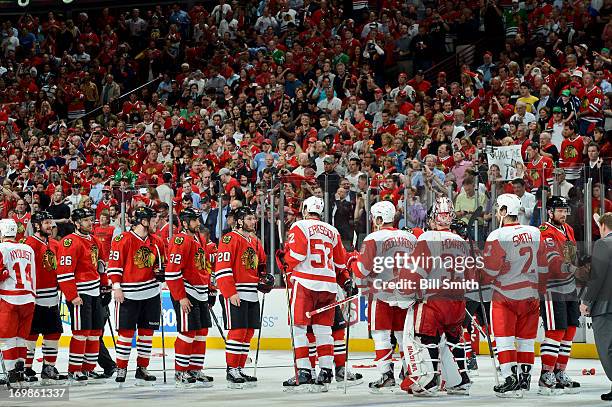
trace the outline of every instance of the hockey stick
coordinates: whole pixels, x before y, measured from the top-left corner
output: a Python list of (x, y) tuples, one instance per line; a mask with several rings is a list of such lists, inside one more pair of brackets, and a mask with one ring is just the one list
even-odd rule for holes
[(318, 309), (308, 312), (306, 312), (306, 315), (309, 319), (313, 316), (324, 312), (351, 301), (359, 297), (359, 294), (352, 296), (332, 303)]
[(352, 311), (351, 308), (351, 301), (348, 304), (348, 314), (346, 332), (345, 344), (346, 350), (344, 376), (344, 394), (347, 394), (347, 384), (349, 360), (349, 347), (350, 331)]
[(209, 308), (210, 314), (218, 330), (220, 335), (225, 343), (227, 342), (226, 338), (221, 327), (217, 317), (213, 311), (213, 307), (209, 306)]
[[(282, 266), (282, 271), (285, 282), (285, 288), (287, 303), (287, 310), (290, 330), (290, 334), (292, 349), (293, 363), (296, 382), (296, 385), (300, 385), (298, 373), (296, 351), (295, 346), (294, 329), (293, 316), (291, 310), (291, 296), (289, 292), (289, 278), (287, 274), (287, 264), (282, 261), (279, 256), (282, 251), (279, 249), (275, 254), (277, 265)], [(282, 238), (281, 243), (282, 245)]]
[(6, 368), (6, 367), (3, 355), (3, 351), (1, 349), (1, 345), (0, 348), (0, 359), (1, 365), (6, 382), (7, 388), (10, 390), (12, 388), (10, 384), (8, 372)]
[(254, 366), (254, 375), (256, 378), (257, 374), (258, 356), (259, 356), (260, 344), (262, 328), (264, 312), (265, 300), (266, 296), (264, 292), (262, 299), (260, 318), (260, 327), (258, 331), (255, 359)]
[[(483, 320), (486, 327), (488, 327), (486, 334), (487, 341), (493, 369), (495, 373), (495, 377), (496, 385), (500, 385), (497, 369), (495, 365), (495, 356), (489, 331), (490, 327), (488, 322), (488, 318), (484, 304), (482, 289), (481, 285), (479, 281), (478, 288), (478, 292), (480, 305), (482, 310)], [(468, 225), (474, 227), (478, 227), (476, 223), (478, 217), (482, 216), (483, 206), (479, 206), (472, 214), (469, 220)], [(474, 243), (471, 234), (468, 234), (468, 237), (470, 249), (470, 253), (474, 261), (475, 257)], [(481, 278), (478, 279), (482, 280)]]
[[(166, 363), (165, 344), (165, 333), (163, 313), (163, 301), (162, 296), (160, 291), (160, 326), (162, 338), (162, 365), (163, 371), (164, 383), (167, 383)], [(159, 268), (161, 273), (163, 273), (163, 267), (162, 263), (161, 254), (158, 246), (156, 244), (155, 246), (157, 253)]]

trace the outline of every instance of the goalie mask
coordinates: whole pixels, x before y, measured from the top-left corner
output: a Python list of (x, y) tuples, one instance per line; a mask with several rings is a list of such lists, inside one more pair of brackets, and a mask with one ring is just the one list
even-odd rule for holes
[(432, 207), (431, 211), (430, 220), (434, 222), (438, 227), (444, 227), (449, 228), (455, 216), (455, 212), (454, 207), (452, 202), (449, 198), (445, 197), (437, 198)]

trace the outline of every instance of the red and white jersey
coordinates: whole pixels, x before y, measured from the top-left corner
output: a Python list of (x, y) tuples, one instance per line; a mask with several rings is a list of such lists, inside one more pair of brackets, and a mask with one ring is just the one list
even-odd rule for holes
[(219, 242), (215, 267), (215, 273), (216, 283), (222, 295), (227, 299), (236, 294), (238, 294), (241, 300), (252, 302), (257, 302), (259, 298), (257, 288), (259, 280), (259, 276), (258, 269), (266, 265), (266, 257), (263, 245), (257, 237), (253, 235), (246, 235), (238, 231), (233, 231), (224, 235)]
[(531, 226), (516, 224), (509, 224), (495, 230), (488, 236), (483, 253), (484, 271), (493, 278), (493, 299), (500, 296), (513, 300), (534, 299), (539, 299), (538, 287), (541, 270), (546, 264), (546, 248), (538, 228)]
[(14, 214), (11, 218), (16, 222), (17, 226), (17, 234), (15, 240), (18, 242), (24, 237), (29, 223), (31, 218), (31, 214), (30, 213), (26, 213), (22, 215)]
[(579, 135), (572, 140), (568, 138), (564, 138), (561, 144), (560, 157), (559, 167), (565, 168), (566, 175), (566, 179), (571, 180), (578, 179), (580, 176), (581, 170), (583, 163), (584, 138)]
[(209, 289), (211, 271), (207, 267), (205, 244), (199, 234), (191, 235), (182, 232), (173, 237), (168, 249), (168, 254), (167, 265), (165, 273), (165, 280), (172, 296), (175, 300), (179, 301), (184, 298), (187, 298), (187, 294), (200, 301), (207, 301)]
[(336, 293), (338, 284), (342, 285), (349, 277), (346, 268), (346, 252), (342, 244), (340, 235), (335, 227), (319, 220), (313, 219), (306, 219), (295, 222), (288, 233), (288, 238), (285, 246), (286, 260), (292, 281), (297, 282), (309, 290)]
[(105, 260), (109, 254), (103, 252), (103, 247), (99, 241), (91, 235), (84, 235), (78, 232), (70, 234), (60, 241), (57, 254), (58, 260), (58, 272), (57, 278), (61, 290), (65, 296), (67, 301), (71, 301), (78, 296), (84, 294), (92, 296), (100, 296), (100, 284), (108, 285), (108, 279), (107, 274), (103, 271)]
[(120, 285), (125, 297), (132, 300), (142, 300), (158, 296), (160, 292), (160, 285), (155, 276), (155, 271), (159, 270), (162, 263), (161, 253), (163, 249), (159, 247), (159, 243), (149, 236), (143, 239), (132, 231), (128, 231), (117, 236), (112, 240), (107, 273), (112, 283)]
[(36, 304), (49, 307), (59, 304), (59, 295), (57, 277), (57, 259), (56, 255), (58, 247), (58, 242), (52, 239), (44, 240), (34, 235), (25, 239), (24, 243), (32, 248), (35, 254), (36, 272)]
[(11, 242), (2, 242), (0, 245), (0, 270), (7, 270), (9, 275), (8, 278), (0, 282), (0, 299), (15, 305), (21, 305), (35, 302), (36, 276), (36, 271), (35, 254), (32, 248), (24, 244)]
[(603, 118), (603, 114), (602, 109), (604, 100), (604, 96), (601, 88), (595, 85), (589, 89), (585, 87), (581, 88), (578, 94), (578, 98), (582, 101), (579, 110), (580, 113), (587, 113), (582, 118), (587, 121), (592, 122), (597, 122)]
[(545, 279), (547, 291), (557, 293), (566, 294), (570, 294), (574, 292), (576, 288), (575, 279), (573, 274), (563, 275), (560, 272), (562, 264), (566, 262), (575, 264), (576, 260), (577, 247), (573, 228), (566, 223), (560, 226), (555, 225), (550, 222), (546, 222), (539, 227), (541, 236), (547, 247), (548, 272)]
[(537, 161), (531, 161), (526, 165), (527, 173), (527, 178), (533, 194), (541, 187), (551, 185), (554, 179), (553, 172), (554, 166), (554, 162), (548, 157), (541, 156)]
[(424, 279), (428, 280), (427, 288), (424, 293), (425, 298), (435, 297), (440, 295), (457, 300), (464, 300), (464, 290), (444, 288), (446, 283), (453, 282), (460, 282), (465, 280), (466, 267), (475, 266), (466, 264), (465, 259), (471, 258), (470, 249), (468, 243), (458, 235), (448, 230), (429, 230), (419, 236), (412, 257), (414, 261), (412, 272), (419, 275)]
[[(417, 242), (417, 237), (410, 232), (391, 227), (381, 229), (371, 233), (364, 239), (361, 250), (357, 256), (357, 261), (352, 264), (351, 269), (356, 277), (363, 279), (370, 277), (382, 281), (388, 282), (393, 281), (397, 282), (399, 278), (399, 271), (398, 267), (404, 262), (408, 261), (416, 246)], [(398, 298), (394, 290), (385, 290), (384, 288), (373, 286), (373, 299), (383, 301), (393, 306), (398, 305)], [(385, 259), (393, 259), (393, 263), (392, 267), (385, 267), (390, 264), (385, 264)]]

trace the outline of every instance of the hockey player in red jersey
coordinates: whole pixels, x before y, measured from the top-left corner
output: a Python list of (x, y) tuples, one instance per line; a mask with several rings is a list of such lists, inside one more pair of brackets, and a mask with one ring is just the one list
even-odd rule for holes
[[(395, 387), (395, 380), (392, 360), (394, 347), (391, 340), (391, 334), (395, 335), (402, 356), (403, 340), (402, 336), (407, 309), (411, 304), (398, 298), (393, 290), (382, 289), (377, 285), (380, 281), (391, 282), (397, 281), (399, 277), (395, 259), (405, 256), (410, 256), (415, 248), (417, 239), (413, 234), (407, 231), (399, 230), (393, 226), (396, 210), (392, 202), (388, 201), (381, 201), (371, 207), (370, 212), (374, 231), (365, 238), (360, 253), (351, 256), (348, 261), (350, 269), (357, 278), (361, 279), (361, 286), (367, 285), (369, 289), (368, 319), (371, 333), (375, 347), (375, 361), (382, 378), (368, 384), (372, 392), (376, 392)], [(394, 267), (389, 268), (381, 266), (380, 261), (385, 259), (394, 259)]]
[(576, 261), (576, 242), (573, 229), (566, 222), (570, 207), (566, 197), (554, 196), (547, 200), (548, 221), (540, 226), (540, 233), (549, 251), (547, 256), (550, 269), (555, 270), (565, 268), (569, 270), (559, 278), (551, 277), (545, 281), (546, 287), (545, 297), (540, 304), (540, 309), (545, 331), (545, 337), (541, 345), (541, 358), (542, 370), (539, 382), (539, 394), (552, 395), (558, 393), (577, 393), (580, 389), (580, 384), (574, 381), (566, 374), (566, 370), (572, 343), (579, 321), (580, 312), (577, 298), (574, 274), (576, 267), (570, 264)]
[(250, 341), (254, 334), (255, 329), (261, 329), (259, 296), (258, 291), (269, 292), (273, 286), (274, 282), (273, 278), (266, 270), (266, 257), (262, 243), (254, 234), (257, 220), (253, 211), (247, 207), (239, 207), (233, 213), (236, 228), (222, 237), (219, 242), (215, 270), (216, 283), (222, 296), (222, 304), (225, 325), (228, 330), (226, 346), (227, 379), (229, 388), (242, 388), (255, 386), (257, 378), (243, 373), (250, 347)]
[(175, 383), (177, 387), (189, 387), (195, 385), (203, 387), (211, 387), (213, 378), (204, 374), (203, 369), (206, 351), (206, 338), (208, 334), (208, 330), (212, 325), (209, 310), (209, 303), (213, 303), (215, 298), (209, 290), (211, 276), (207, 268), (206, 243), (199, 234), (200, 223), (198, 213), (188, 207), (179, 213), (181, 232), (172, 238), (168, 250), (168, 256), (165, 279), (171, 294), (173, 304), (177, 317), (177, 330), (179, 334), (175, 343)]
[(534, 346), (539, 320), (539, 297), (538, 288), (540, 268), (546, 265), (546, 248), (537, 228), (518, 224), (518, 216), (521, 205), (520, 199), (515, 194), (502, 194), (497, 198), (496, 215), (500, 228), (492, 232), (488, 237), (483, 251), (484, 271), (493, 278), (493, 295), (491, 303), (491, 329), (496, 341), (497, 355), (504, 381), (493, 388), (497, 397), (522, 397), (524, 391), (529, 390), (531, 378), (531, 369), (534, 362)]
[[(304, 219), (294, 223), (290, 229), (285, 247), (287, 268), (293, 285), (291, 305), (294, 327), (295, 352), (298, 372), (296, 380), (293, 384), (286, 380), (285, 386), (308, 384), (314, 384), (313, 391), (325, 391), (333, 378), (333, 356), (334, 342), (331, 328), (334, 318), (334, 308), (309, 318), (306, 313), (332, 303), (336, 300), (337, 286), (342, 286), (348, 296), (357, 295), (358, 289), (346, 270), (346, 253), (336, 228), (320, 220), (324, 210), (323, 199), (313, 196), (304, 200), (302, 210)], [(308, 325), (311, 325), (315, 339), (320, 367), (319, 375), (314, 383), (310, 367), (307, 332)]]
[(31, 247), (23, 244), (16, 243), (17, 225), (13, 219), (0, 219), (0, 339), (2, 355), (9, 383), (20, 383), (25, 381), (24, 364), (27, 355), (26, 340), (29, 334), (35, 306), (36, 271), (35, 254)]
[[(455, 216), (455, 212), (452, 202), (447, 197), (437, 198), (432, 208), (430, 219), (432, 229), (419, 236), (412, 256), (414, 263), (411, 268), (402, 273), (402, 278), (418, 282), (421, 297), (408, 312), (404, 335), (404, 353), (408, 370), (401, 387), (417, 396), (431, 396), (437, 393), (440, 382), (438, 373), (441, 369), (440, 362), (455, 359), (456, 365), (444, 367), (450, 372), (453, 368), (456, 379), (453, 384), (447, 382), (447, 393), (452, 394), (469, 394), (471, 383), (466, 371), (464, 347), (461, 343), (465, 313), (465, 291), (461, 286), (464, 282), (466, 267), (474, 267), (464, 260), (471, 257), (468, 243), (457, 234), (450, 231), (450, 226)], [(414, 327), (412, 332), (408, 321), (414, 321)], [(460, 284), (458, 288), (450, 286), (450, 282)], [(446, 343), (442, 342), (442, 334), (446, 335)], [(445, 358), (449, 350), (453, 356)], [(428, 352), (420, 352), (424, 346)], [(429, 359), (423, 358), (423, 354), (429, 356)], [(423, 281), (428, 283), (424, 289)], [(414, 360), (423, 362), (418, 364)]]
[(118, 332), (118, 337), (116, 342), (117, 366), (116, 382), (121, 383), (125, 382), (134, 333), (138, 330), (136, 345), (138, 356), (135, 376), (137, 385), (151, 384), (156, 381), (156, 377), (150, 374), (147, 369), (150, 361), (153, 332), (159, 328), (161, 309), (159, 276), (161, 272), (161, 250), (159, 242), (150, 235), (150, 224), (156, 222), (157, 215), (153, 209), (143, 206), (136, 209), (133, 214), (133, 225), (130, 230), (115, 237), (112, 242), (107, 273), (112, 285), (115, 302), (115, 325)]
[(66, 300), (70, 314), (72, 334), (69, 351), (68, 379), (72, 384), (87, 384), (88, 379), (102, 379), (106, 376), (93, 372), (97, 362), (99, 348), (99, 338), (102, 334), (104, 325), (104, 313), (100, 298), (100, 290), (108, 288), (108, 280), (105, 269), (108, 254), (103, 252), (103, 247), (99, 241), (91, 235), (93, 227), (94, 217), (93, 211), (83, 208), (77, 208), (72, 213), (71, 218), (77, 230), (60, 241), (57, 254), (58, 260), (57, 278), (60, 288)]
[(29, 336), (27, 340), (28, 353), (26, 361), (26, 376), (36, 379), (32, 365), (35, 354), (36, 344), (39, 335), (43, 336), (42, 346), (43, 360), (43, 365), (41, 373), (41, 379), (44, 384), (57, 384), (68, 378), (64, 375), (60, 375), (55, 366), (58, 353), (58, 343), (63, 330), (59, 306), (59, 296), (57, 278), (57, 259), (56, 254), (58, 247), (58, 241), (49, 238), (52, 232), (53, 224), (53, 217), (47, 212), (43, 211), (32, 214), (31, 223), (34, 234), (25, 239), (24, 243), (31, 247), (35, 253), (36, 271), (36, 304)]

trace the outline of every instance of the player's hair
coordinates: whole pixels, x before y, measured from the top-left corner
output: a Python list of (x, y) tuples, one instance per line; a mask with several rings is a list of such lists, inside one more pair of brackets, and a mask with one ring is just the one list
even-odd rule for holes
[(604, 226), (610, 230), (612, 230), (612, 212), (608, 212), (604, 214), (599, 218), (599, 224)]

